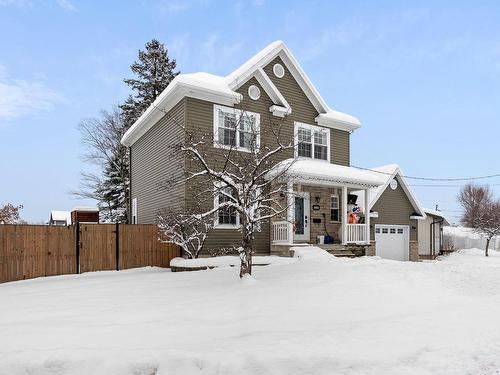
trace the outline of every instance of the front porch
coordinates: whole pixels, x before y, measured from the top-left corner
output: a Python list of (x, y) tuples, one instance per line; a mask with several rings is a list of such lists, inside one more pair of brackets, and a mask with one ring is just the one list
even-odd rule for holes
[[(299, 159), (295, 162), (287, 161), (290, 165), (286, 170), (285, 176), (287, 194), (282, 195), (287, 207), (286, 214), (275, 218), (271, 221), (271, 248), (278, 252), (287, 253), (286, 249), (302, 244), (327, 245), (336, 245), (337, 250), (357, 246), (363, 249), (370, 245), (370, 218), (369, 209), (370, 189), (379, 186), (381, 182), (379, 176), (371, 172), (324, 162)], [(356, 249), (355, 254), (361, 253)]]
[(351, 192), (360, 191), (360, 187), (317, 185), (298, 183), (289, 186), (289, 193), (290, 199), (286, 218), (277, 218), (271, 222), (271, 245), (280, 245), (308, 244), (331, 245), (370, 245), (370, 218), (365, 209), (368, 205), (368, 195), (365, 188), (364, 202), (359, 202), (356, 195)]

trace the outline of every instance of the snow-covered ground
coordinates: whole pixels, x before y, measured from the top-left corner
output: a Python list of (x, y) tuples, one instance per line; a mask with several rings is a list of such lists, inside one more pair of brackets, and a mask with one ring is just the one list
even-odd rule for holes
[[(444, 235), (452, 239), (452, 243), (456, 249), (466, 249), (479, 248), (484, 249), (486, 245), (486, 239), (472, 230), (473, 229), (460, 226), (444, 226), (443, 231)], [(500, 252), (500, 236), (496, 236), (491, 240), (490, 245), (490, 249), (499, 250)]]
[(469, 250), (435, 261), (415, 263), (390, 261), (377, 258), (339, 259), (321, 252), (301, 249), (295, 262), (254, 268), (254, 278), (238, 280), (238, 267), (219, 268), (207, 271), (175, 273), (156, 268), (104, 272), (30, 280), (0, 285), (0, 374), (107, 374), (380, 374), (498, 374), (500, 367), (500, 255), (495, 252), (487, 259), (481, 250)]

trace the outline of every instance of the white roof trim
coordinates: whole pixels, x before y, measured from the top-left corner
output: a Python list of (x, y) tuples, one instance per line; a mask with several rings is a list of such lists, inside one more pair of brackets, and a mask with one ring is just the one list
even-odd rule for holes
[(230, 106), (239, 103), (242, 98), (241, 94), (228, 90), (224, 90), (214, 87), (202, 87), (191, 82), (187, 79), (189, 75), (181, 75), (176, 77), (162, 93), (157, 98), (154, 102), (139, 118), (125, 134), (120, 142), (126, 146), (130, 146), (143, 135), (184, 97), (191, 97)]
[(275, 116), (280, 117), (282, 118), (291, 113), (291, 108), (282, 107), (280, 106), (273, 105), (269, 107), (269, 111)]
[(274, 103), (278, 106), (286, 108), (289, 112), (287, 113), (291, 113), (291, 108), (289, 104), (261, 67), (255, 73), (255, 77)]
[(361, 122), (355, 117), (330, 109), (288, 48), (282, 41), (274, 41), (226, 77), (217, 76), (206, 73), (183, 74), (177, 75), (150, 107), (146, 110), (125, 134), (122, 139), (122, 144), (130, 146), (155, 124), (158, 120), (185, 96), (192, 97), (225, 105), (231, 106), (241, 101), (242, 95), (234, 91), (254, 75), (269, 96), (284, 108), (290, 108), (288, 103), (263, 70), (266, 65), (279, 56), (319, 114), (315, 121), (320, 125), (347, 131), (353, 131), (361, 126)]
[(279, 163), (269, 171), (267, 177), (272, 178), (276, 176), (285, 175), (292, 179), (295, 182), (303, 182), (321, 185), (326, 183), (329, 184), (337, 184), (349, 186), (357, 188), (369, 188), (376, 187), (382, 184), (382, 179), (378, 176), (376, 176), (369, 172), (350, 167), (330, 163), (326, 161), (321, 161), (310, 159), (298, 158), (300, 159), (287, 159)]
[(410, 219), (415, 220), (422, 220), (426, 219), (426, 217), (418, 215), (419, 216), (413, 215), (412, 216), (411, 214)]
[[(370, 203), (370, 210), (378, 200), (392, 180), (393, 178), (397, 177), (400, 184), (402, 188), (412, 204), (413, 207), (418, 214), (422, 216), (423, 219), (425, 219), (426, 215), (413, 192), (409, 187), (407, 182), (403, 176), (399, 166), (395, 165), (389, 166), (393, 168), (393, 173), (381, 173), (381, 171), (377, 172), (377, 168), (373, 169), (373, 173), (379, 174), (385, 178), (384, 184), (378, 189), (378, 193), (372, 199)], [(382, 167), (378, 168), (382, 170)]]

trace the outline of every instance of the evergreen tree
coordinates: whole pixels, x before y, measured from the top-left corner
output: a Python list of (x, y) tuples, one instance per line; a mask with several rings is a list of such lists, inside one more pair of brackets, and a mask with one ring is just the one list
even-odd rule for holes
[(131, 65), (131, 70), (137, 76), (134, 78), (126, 79), (123, 81), (133, 89), (134, 95), (130, 95), (125, 102), (119, 107), (122, 109), (125, 123), (129, 126), (152, 104), (157, 97), (179, 73), (176, 69), (176, 60), (168, 58), (168, 51), (162, 43), (155, 39), (153, 39), (145, 44), (145, 51), (139, 50), (138, 56), (138, 60)]
[(126, 223), (128, 218), (127, 205), (129, 182), (128, 165), (129, 163), (127, 149), (123, 147), (116, 151), (118, 151), (107, 164), (104, 170), (102, 181), (97, 185), (96, 193), (100, 198), (98, 205), (100, 209), (101, 219), (106, 222), (113, 222)]
[(83, 142), (88, 150), (83, 157), (89, 162), (98, 166), (101, 172), (96, 174), (92, 173), (83, 173), (81, 189), (73, 193), (78, 196), (97, 200), (103, 221), (127, 222), (129, 210), (129, 158), (127, 148), (120, 143), (122, 136), (168, 85), (179, 72), (176, 72), (176, 60), (168, 58), (168, 51), (163, 44), (154, 39), (145, 44), (145, 51), (139, 50), (138, 60), (131, 65), (131, 69), (135, 77), (123, 81), (133, 89), (133, 95), (129, 95), (125, 102), (112, 112), (102, 111), (102, 117), (83, 121), (80, 126)]

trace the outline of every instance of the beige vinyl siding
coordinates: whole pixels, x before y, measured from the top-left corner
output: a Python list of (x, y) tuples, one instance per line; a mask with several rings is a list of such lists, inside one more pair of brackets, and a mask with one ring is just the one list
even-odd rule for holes
[[(295, 121), (312, 125), (316, 125), (315, 119), (318, 115), (318, 113), (289, 71), (281, 58), (277, 57), (263, 69), (287, 101), (292, 109), (292, 113), (286, 117), (286, 123), (292, 125), (286, 129), (290, 131), (292, 136), (294, 131), (293, 125)], [(331, 163), (336, 164), (350, 166), (350, 133), (348, 132), (336, 129), (330, 129), (330, 133)], [(285, 75), (281, 78), (276, 77), (273, 72), (273, 67), (276, 63), (280, 63), (285, 68)]]
[[(186, 98), (186, 124), (188, 131), (193, 133), (197, 137), (204, 136), (208, 144), (203, 149), (207, 159), (216, 168), (221, 169), (224, 158), (224, 154), (226, 150), (213, 147), (214, 112), (214, 103), (192, 98)], [(264, 148), (273, 138), (269, 136), (270, 126), (277, 125), (268, 109), (273, 104), (263, 89), (253, 77), (237, 91), (245, 97), (237, 107), (243, 110), (260, 114), (261, 144)], [(241, 242), (241, 235), (237, 229), (214, 228), (207, 238), (205, 249), (230, 248), (239, 246)], [(270, 254), (270, 223), (262, 223), (261, 232), (257, 233), (255, 240), (255, 251), (259, 254)], [(203, 191), (199, 190), (207, 187), (201, 181), (192, 181), (186, 185), (186, 207), (192, 207), (200, 203), (199, 196)], [(256, 101), (248, 98), (248, 87), (253, 84), (257, 85), (261, 91), (261, 98)], [(213, 200), (210, 196), (203, 204), (205, 209), (213, 208)], [(188, 169), (193, 169), (192, 164), (187, 162)], [(291, 150), (286, 157), (292, 157)], [(244, 153), (238, 152), (241, 157)]]
[(378, 218), (371, 218), (371, 238), (374, 239), (374, 225), (377, 224), (402, 225), (408, 225), (410, 228), (410, 241), (417, 241), (417, 220), (410, 219), (410, 217), (415, 211), (409, 199), (401, 186), (401, 183), (398, 177), (398, 186), (394, 191), (388, 185), (385, 190), (372, 208), (373, 211), (378, 212)]
[(185, 115), (185, 100), (183, 99), (174, 106), (171, 111), (160, 120), (137, 141), (131, 146), (131, 199), (137, 198), (137, 224), (156, 224), (159, 210), (167, 208), (174, 209), (183, 209), (184, 183), (173, 186), (166, 186), (167, 180), (182, 180), (183, 168), (183, 160), (180, 156), (173, 153), (169, 147), (179, 142), (183, 136), (183, 132), (175, 123), (183, 124)]

